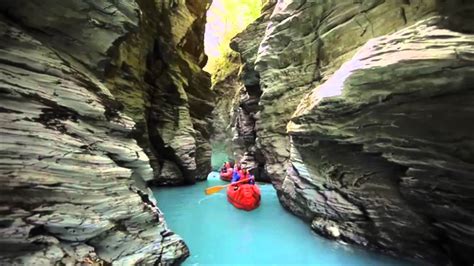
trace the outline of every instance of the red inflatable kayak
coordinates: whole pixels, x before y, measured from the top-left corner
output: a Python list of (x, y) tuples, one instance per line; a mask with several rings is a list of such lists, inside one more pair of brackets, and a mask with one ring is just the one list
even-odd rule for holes
[(232, 175), (233, 171), (232, 168), (228, 168), (226, 172), (220, 172), (220, 179), (226, 181), (231, 181), (232, 179)]
[(244, 184), (240, 184), (235, 186), (234, 185), (230, 185), (227, 190), (227, 197), (229, 202), (237, 208), (242, 209), (249, 211), (254, 209), (258, 207), (260, 203), (261, 196), (260, 194), (260, 190), (257, 185)]
[(231, 181), (232, 179), (233, 172), (233, 168), (232, 168), (230, 163), (228, 162), (226, 162), (223, 167), (223, 168), (220, 172), (220, 176), (221, 180), (227, 181)]

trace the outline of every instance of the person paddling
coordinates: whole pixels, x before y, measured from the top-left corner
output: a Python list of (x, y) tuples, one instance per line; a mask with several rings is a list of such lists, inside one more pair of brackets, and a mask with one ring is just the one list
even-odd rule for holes
[(223, 180), (227, 181), (231, 181), (233, 172), (232, 164), (229, 162), (225, 162), (223, 166), (220, 171), (220, 178)]
[(255, 183), (255, 178), (253, 174), (249, 173), (249, 184), (254, 185)]
[(251, 173), (246, 169), (242, 169), (240, 165), (236, 166), (238, 167), (234, 167), (234, 169), (231, 183), (237, 182), (238, 181), (242, 179), (249, 179), (249, 184), (255, 184), (255, 179), (253, 174), (249, 174)]
[(238, 163), (237, 162), (234, 166), (234, 170), (233, 170), (231, 183), (233, 183), (239, 181), (242, 176), (241, 175), (241, 165)]
[(225, 173), (227, 169), (227, 167), (226, 167), (228, 162), (224, 162), (226, 163), (223, 163), (222, 167), (220, 169), (220, 173)]
[(251, 174), (249, 170), (245, 169), (244, 170), (243, 169), (244, 173), (243, 179), (249, 179), (248, 183), (252, 185), (256, 184), (255, 183), (255, 178), (253, 174)]

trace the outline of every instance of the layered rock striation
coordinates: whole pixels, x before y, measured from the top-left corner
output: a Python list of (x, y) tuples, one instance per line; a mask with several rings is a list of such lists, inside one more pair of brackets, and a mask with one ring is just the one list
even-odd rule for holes
[(266, 168), (278, 189), (286, 175), (286, 169), (291, 166), (289, 161), (290, 153), (289, 139), (287, 135), (286, 126), (305, 94), (309, 92), (326, 79), (347, 60), (351, 58), (357, 49), (373, 37), (380, 36), (398, 30), (435, 11), (436, 7), (434, 1), (424, 1), (411, 4), (400, 1), (362, 1), (358, 4), (351, 1), (324, 1), (320, 3), (309, 1), (284, 1), (277, 4), (260, 46), (255, 68), (258, 72), (260, 77), (260, 85), (263, 91), (260, 101), (263, 108), (257, 121), (258, 130), (257, 135), (267, 162)]
[(214, 171), (219, 171), (224, 162), (235, 160), (235, 156), (240, 153), (234, 149), (232, 140), (235, 133), (235, 129), (233, 126), (235, 123), (235, 111), (238, 107), (240, 97), (239, 94), (242, 84), (238, 75), (241, 64), (237, 54), (232, 53), (229, 56), (228, 64), (230, 65), (229, 69), (230, 73), (223, 73), (224, 78), (222, 80), (218, 78), (214, 81), (212, 89), (216, 94), (216, 105), (212, 113), (212, 131), (211, 135), (212, 151), (212, 167)]
[(124, 112), (130, 115), (137, 123), (134, 135), (149, 157), (154, 171), (154, 184), (165, 185), (191, 184), (198, 180), (205, 179), (210, 170), (211, 147), (209, 142), (210, 134), (209, 129), (214, 96), (210, 89), (210, 75), (202, 70), (207, 61), (203, 45), (205, 18), (205, 13), (211, 1), (166, 1), (158, 3), (151, 0), (138, 0), (138, 4), (142, 13), (141, 20), (142, 27), (137, 31), (131, 33), (114, 51), (115, 57), (106, 69), (105, 75), (113, 93), (124, 106)]
[[(159, 210), (149, 206), (157, 204), (146, 184), (174, 184), (191, 183), (210, 167), (210, 146), (208, 142), (207, 118), (211, 111), (208, 75), (201, 70), (206, 60), (202, 50), (202, 37), (207, 1), (183, 3), (176, 1), (45, 1), (5, 1), (0, 4), (0, 95), (0, 183), (0, 264), (41, 265), (60, 264), (71, 265), (81, 262), (113, 263), (125, 265), (138, 264), (171, 264), (180, 262), (190, 253), (181, 238), (169, 230)], [(146, 193), (136, 193), (137, 188)]]
[(277, 1), (269, 20), (258, 22), (265, 30), (254, 31), (258, 26), (250, 27), (234, 39), (233, 47), (240, 52), (243, 63), (241, 80), (247, 90), (258, 87), (257, 106), (254, 117), (255, 149), (262, 155), (266, 173), (270, 176), (284, 206), (311, 223), (314, 230), (325, 235), (391, 253), (438, 263), (473, 263), (472, 207), (472, 148), (469, 139), (474, 130), (468, 121), (473, 118), (470, 106), (472, 85), (473, 4), (463, 1), (328, 1)]
[[(217, 143), (224, 143), (225, 149), (221, 152), (227, 152), (231, 158), (243, 163), (247, 169), (251, 169), (258, 181), (270, 181), (264, 170), (265, 159), (257, 146), (256, 139), (256, 126), (257, 114), (261, 109), (258, 105), (261, 93), (258, 73), (255, 71), (254, 66), (259, 46), (264, 34), (276, 1), (270, 0), (263, 3), (260, 17), (243, 31), (233, 38), (230, 44), (231, 48), (240, 54), (239, 62), (235, 62), (233, 70), (222, 80), (217, 82), (213, 88), (218, 94), (218, 102), (214, 111), (214, 132), (213, 141)], [(224, 134), (219, 134), (219, 132), (224, 132)]]
[[(474, 191), (470, 184), (474, 165), (470, 160), (474, 147), (469, 139), (474, 128), (468, 121), (474, 117), (471, 107), (474, 64), (474, 36), (451, 31), (440, 27), (440, 18), (430, 18), (397, 33), (372, 40), (360, 49), (357, 55), (346, 63), (331, 77), (303, 100), (288, 126), (292, 147), (290, 159), (295, 170), (285, 180), (282, 187), (284, 201), (294, 210), (313, 221), (313, 227), (324, 230), (330, 224), (335, 223), (343, 239), (388, 250), (399, 251), (410, 256), (445, 261), (447, 254), (464, 262), (470, 261), (473, 248), (472, 221), (474, 217), (471, 207), (473, 203), (470, 196)], [(315, 194), (310, 196), (303, 190), (313, 190)], [(301, 208), (303, 201), (307, 207)]]
[[(4, 14), (34, 30), (37, 38), (44, 40), (89, 68), (106, 84), (120, 104), (120, 108), (136, 122), (136, 126), (132, 134), (149, 157), (154, 171), (153, 183), (160, 185), (190, 184), (198, 180), (205, 179), (210, 169), (210, 158), (211, 154), (209, 125), (213, 99), (209, 74), (201, 70), (207, 60), (203, 50), (205, 14), (210, 2), (206, 1), (192, 2), (165, 1), (158, 3), (151, 0), (138, 0), (132, 3), (118, 2), (115, 6), (100, 2), (69, 3), (50, 0), (45, 2), (29, 2), (19, 1), (3, 4)], [(42, 16), (34, 15), (38, 11)]]

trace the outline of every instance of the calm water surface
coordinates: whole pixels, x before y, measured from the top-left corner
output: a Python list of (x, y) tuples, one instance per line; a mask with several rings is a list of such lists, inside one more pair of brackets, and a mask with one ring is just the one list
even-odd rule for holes
[(154, 190), (159, 206), (164, 213), (169, 227), (175, 232), (184, 238), (190, 249), (191, 255), (183, 265), (233, 264), (258, 265), (264, 264), (281, 265), (295, 264), (316, 265), (407, 265), (391, 258), (369, 252), (322, 238), (313, 233), (308, 225), (288, 212), (279, 204), (275, 190), (270, 184), (259, 184), (262, 192), (262, 199), (261, 206), (254, 211), (248, 212), (237, 209), (227, 202), (225, 190), (209, 196), (204, 195), (204, 188), (228, 183), (218, 180), (218, 173), (211, 173), (208, 180), (192, 186), (167, 188), (158, 188)]

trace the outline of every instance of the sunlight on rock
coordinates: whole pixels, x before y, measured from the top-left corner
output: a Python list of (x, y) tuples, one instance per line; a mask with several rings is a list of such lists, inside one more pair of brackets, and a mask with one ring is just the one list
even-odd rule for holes
[(225, 65), (226, 61), (225, 56), (231, 52), (229, 45), (231, 39), (238, 33), (245, 29), (245, 27), (256, 19), (260, 15), (261, 1), (251, 0), (214, 0), (207, 13), (207, 21), (205, 33), (205, 53), (208, 55), (209, 59), (208, 63), (204, 69), (212, 74), (216, 69)]
[(0, 3), (0, 265), (263, 265), (471, 265), (474, 260), (474, 139), (474, 107), (474, 0), (314, 0), (310, 1), (292, 0), (13, 0)]

